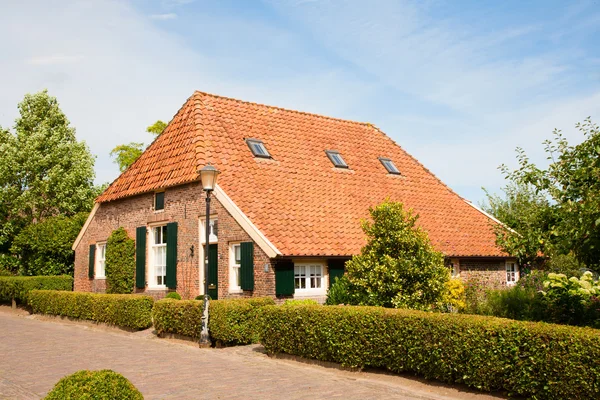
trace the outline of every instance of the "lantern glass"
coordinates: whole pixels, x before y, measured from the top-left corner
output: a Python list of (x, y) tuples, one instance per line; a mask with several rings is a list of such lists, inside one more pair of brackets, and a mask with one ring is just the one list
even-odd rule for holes
[(211, 191), (215, 189), (218, 174), (221, 173), (215, 167), (209, 164), (200, 170), (200, 176), (204, 192), (205, 191)]

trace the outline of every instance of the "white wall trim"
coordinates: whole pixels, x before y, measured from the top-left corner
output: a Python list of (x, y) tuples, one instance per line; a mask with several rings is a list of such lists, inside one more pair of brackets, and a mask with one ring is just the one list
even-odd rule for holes
[(82, 239), (89, 225), (94, 217), (97, 210), (100, 206), (100, 203), (95, 203), (93, 208), (90, 213), (86, 221), (78, 235), (71, 249), (75, 251), (77, 247)]
[(493, 216), (483, 210), (474, 204), (470, 201), (465, 199), (463, 199), (465, 202), (490, 219), (512, 232), (518, 234), (518, 232), (517, 232)]
[(215, 186), (214, 195), (221, 204), (232, 216), (236, 221), (248, 234), (257, 245), (266, 253), (268, 257), (273, 258), (282, 254), (250, 220), (223, 190), (217, 185)]

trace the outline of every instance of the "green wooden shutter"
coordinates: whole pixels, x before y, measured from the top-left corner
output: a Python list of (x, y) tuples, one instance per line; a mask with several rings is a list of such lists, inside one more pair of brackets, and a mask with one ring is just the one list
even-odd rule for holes
[(240, 266), (241, 280), (241, 290), (254, 290), (254, 265), (253, 242), (242, 242), (241, 245), (241, 262)]
[(93, 244), (89, 246), (89, 266), (88, 275), (90, 279), (94, 279), (95, 256), (95, 250), (96, 246)]
[(177, 222), (167, 223), (167, 234), (166, 277), (166, 286), (170, 289), (176, 289), (177, 285)]
[(136, 228), (136, 288), (144, 289), (146, 285), (145, 279), (146, 265), (146, 234), (147, 230), (145, 226), (140, 227)]
[(345, 269), (345, 264), (346, 260), (336, 259), (332, 259), (328, 261), (329, 279), (329, 288), (333, 285), (336, 279), (340, 278), (344, 275)]
[(281, 296), (289, 296), (293, 295), (295, 291), (294, 278), (294, 262), (287, 260), (278, 262), (275, 268), (275, 273), (276, 295)]

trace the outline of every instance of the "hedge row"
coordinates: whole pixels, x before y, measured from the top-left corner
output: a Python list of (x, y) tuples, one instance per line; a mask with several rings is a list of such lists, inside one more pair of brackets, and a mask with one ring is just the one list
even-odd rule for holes
[(14, 299), (17, 303), (27, 304), (29, 292), (36, 289), (53, 290), (71, 291), (73, 287), (73, 277), (64, 275), (66, 276), (0, 276), (0, 302), (10, 302)]
[(600, 331), (587, 328), (577, 328), (541, 323), (522, 322), (490, 317), (448, 314), (437, 314), (405, 310), (393, 310), (374, 307), (330, 307), (310, 306), (264, 307), (261, 311), (261, 342), (269, 353), (285, 353), (315, 359), (340, 363), (345, 366), (385, 368), (394, 372), (412, 372), (438, 381), (462, 383), (485, 391), (501, 390), (530, 398), (545, 399), (567, 398), (572, 399), (600, 398)]
[[(275, 304), (272, 298), (253, 298), (251, 299), (238, 299), (214, 300), (209, 302), (209, 331), (212, 338), (224, 344), (248, 344), (258, 341), (257, 327), (258, 311), (262, 306)], [(169, 299), (164, 299), (155, 303), (153, 311), (154, 326), (158, 334), (169, 333), (182, 335), (198, 339), (202, 329), (202, 321), (203, 301), (190, 300), (184, 301)]]
[(29, 304), (32, 309), (33, 313), (63, 316), (79, 319), (89, 320), (132, 329), (144, 329), (152, 326), (152, 311), (154, 300), (151, 296), (131, 295), (101, 294), (78, 292), (39, 290), (32, 290), (29, 295)]

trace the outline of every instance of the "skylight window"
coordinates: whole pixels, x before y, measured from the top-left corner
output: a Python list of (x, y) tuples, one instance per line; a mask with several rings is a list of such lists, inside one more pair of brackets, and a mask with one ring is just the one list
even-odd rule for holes
[(393, 162), (393, 161), (387, 158), (379, 158), (379, 159), (383, 165), (390, 174), (400, 175), (399, 171)]
[(328, 157), (334, 165), (335, 167), (340, 168), (348, 168), (348, 166), (344, 160), (343, 159), (341, 155), (338, 151), (329, 150), (325, 150)]
[(271, 157), (269, 153), (264, 145), (262, 141), (255, 139), (247, 139), (246, 141), (250, 149), (255, 157), (267, 158), (271, 158)]

